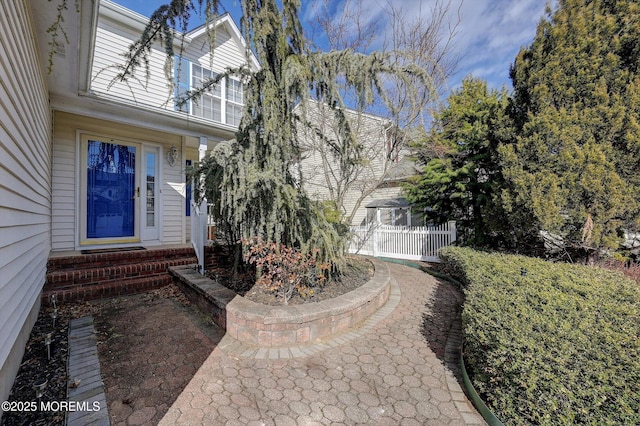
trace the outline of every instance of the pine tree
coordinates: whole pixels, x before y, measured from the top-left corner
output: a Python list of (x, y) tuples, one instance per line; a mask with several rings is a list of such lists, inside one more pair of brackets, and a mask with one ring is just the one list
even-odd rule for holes
[[(293, 170), (299, 161), (300, 151), (296, 125), (312, 126), (305, 116), (305, 104), (312, 97), (331, 106), (344, 140), (357, 145), (344, 112), (345, 108), (337, 82), (339, 78), (354, 90), (359, 107), (370, 103), (376, 94), (387, 100), (383, 87), (386, 74), (408, 79), (417, 77), (428, 80), (428, 76), (420, 69), (409, 64), (401, 67), (390, 66), (389, 56), (381, 53), (359, 54), (348, 50), (325, 52), (313, 50), (304, 38), (299, 16), (300, 2), (296, 0), (242, 0), (242, 34), (248, 42), (247, 56), (251, 50), (262, 67), (255, 73), (246, 68), (230, 69), (205, 83), (201, 89), (188, 92), (186, 100), (196, 98), (219, 82), (224, 77), (231, 74), (243, 76), (245, 84), (245, 110), (236, 139), (219, 145), (208, 160), (196, 171), (206, 175), (207, 189), (214, 199), (221, 218), (246, 239), (256, 237), (314, 254), (319, 261), (338, 263), (344, 251), (344, 238), (324, 217), (321, 206), (309, 199)], [(219, 5), (219, 0), (202, 0), (198, 3), (173, 0), (170, 5), (159, 8), (152, 17), (140, 40), (130, 48), (128, 64), (120, 76), (126, 80), (146, 64), (145, 58), (153, 41), (161, 41), (165, 45), (168, 60), (173, 61), (173, 28), (181, 29), (191, 14), (204, 7), (207, 17), (215, 18)], [(348, 149), (347, 155), (357, 156), (357, 149)], [(340, 161), (357, 161), (357, 158), (341, 158)], [(300, 106), (294, 114), (295, 105)]]
[(638, 71), (640, 58), (640, 5), (633, 1), (577, 0), (560, 0), (555, 12), (548, 9), (546, 18), (539, 23), (534, 43), (520, 51), (511, 70), (514, 92), (514, 115), (517, 137), (515, 142), (501, 148), (503, 171), (508, 189), (504, 191), (503, 204), (507, 211), (518, 215), (524, 222), (515, 225), (528, 229), (531, 236), (542, 230), (551, 242), (557, 243), (570, 253), (588, 257), (603, 250), (618, 248), (624, 230), (635, 231), (640, 223), (637, 196), (640, 185), (640, 127), (638, 123), (640, 78)]
[(501, 91), (489, 90), (485, 81), (468, 77), (463, 80), (461, 88), (452, 92), (448, 99), (446, 107), (434, 116), (434, 123), (426, 138), (415, 146), (418, 161), (425, 165), (423, 172), (410, 181), (404, 188), (407, 199), (423, 211), (428, 220), (440, 223), (450, 220), (457, 220), (462, 239), (467, 244), (479, 246), (506, 247), (509, 243), (499, 219), (498, 206), (495, 202), (497, 191), (501, 188), (502, 178), (499, 167), (497, 148), (504, 130), (509, 128), (506, 113), (509, 98), (505, 88)]

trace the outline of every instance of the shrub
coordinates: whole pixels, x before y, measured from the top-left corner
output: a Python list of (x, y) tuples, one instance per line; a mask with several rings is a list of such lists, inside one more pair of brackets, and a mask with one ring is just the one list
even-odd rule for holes
[(245, 261), (256, 266), (258, 270), (259, 277), (255, 283), (266, 286), (271, 291), (276, 292), (277, 296), (282, 299), (285, 305), (296, 290), (303, 298), (313, 294), (313, 290), (308, 286), (315, 286), (325, 281), (329, 265), (317, 264), (312, 255), (306, 255), (296, 249), (272, 242), (266, 242), (255, 238), (242, 242), (248, 249), (244, 256)]
[(507, 424), (640, 424), (640, 291), (637, 285), (619, 273), (593, 267), (549, 263), (542, 260), (510, 255), (483, 253), (464, 248), (449, 247), (442, 254), (446, 269), (465, 285), (466, 300), (463, 311), (463, 330), (465, 341), (465, 358), (474, 386), (497, 417)]
[(610, 259), (606, 259), (599, 261), (597, 265), (606, 269), (614, 270), (622, 272), (626, 276), (632, 279), (638, 284), (640, 284), (640, 263), (631, 261), (631, 260), (622, 258), (620, 259), (614, 257)]

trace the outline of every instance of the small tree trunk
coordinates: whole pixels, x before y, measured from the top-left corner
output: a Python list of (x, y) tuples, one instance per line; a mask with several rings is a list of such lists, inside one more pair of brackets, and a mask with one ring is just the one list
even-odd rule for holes
[(234, 282), (238, 280), (238, 276), (241, 264), (242, 256), (242, 244), (237, 242), (234, 246), (233, 265), (233, 280)]

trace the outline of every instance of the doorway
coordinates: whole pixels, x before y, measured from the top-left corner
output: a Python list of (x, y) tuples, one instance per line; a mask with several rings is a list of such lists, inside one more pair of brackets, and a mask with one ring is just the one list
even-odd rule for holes
[(81, 139), (81, 157), (80, 236), (80, 245), (117, 244), (159, 241), (159, 219), (160, 147), (138, 143), (84, 135)]

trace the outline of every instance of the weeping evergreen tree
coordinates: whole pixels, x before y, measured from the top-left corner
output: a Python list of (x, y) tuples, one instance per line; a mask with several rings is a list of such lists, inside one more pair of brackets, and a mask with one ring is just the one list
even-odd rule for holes
[[(241, 76), (245, 84), (245, 110), (235, 140), (220, 144), (211, 155), (195, 172), (205, 174), (206, 191), (215, 202), (219, 216), (245, 238), (255, 237), (297, 248), (323, 262), (338, 263), (345, 247), (345, 240), (325, 218), (319, 205), (309, 199), (302, 188), (300, 174), (293, 173), (301, 155), (296, 126), (314, 126), (305, 116), (305, 103), (312, 98), (328, 104), (332, 109), (344, 138), (353, 148), (357, 145), (344, 113), (344, 106), (337, 82), (341, 80), (354, 90), (360, 108), (379, 95), (392, 111), (394, 107), (385, 95), (384, 85), (385, 77), (392, 76), (410, 80), (418, 77), (428, 83), (429, 77), (421, 70), (411, 65), (391, 66), (388, 55), (380, 53), (366, 55), (347, 50), (326, 52), (312, 50), (304, 37), (299, 15), (300, 4), (299, 0), (242, 0), (242, 34), (248, 42), (247, 57), (253, 51), (262, 68), (255, 73), (246, 67), (230, 69), (205, 83), (202, 88), (187, 93), (182, 102), (197, 98), (204, 92), (211, 89), (224, 77), (231, 75)], [(214, 21), (220, 4), (219, 0), (202, 0), (198, 2), (173, 0), (170, 4), (159, 8), (152, 16), (141, 37), (129, 50), (127, 64), (122, 70), (121, 79), (131, 78), (139, 68), (148, 66), (147, 58), (153, 42), (161, 42), (165, 47), (169, 64), (173, 59), (173, 29), (183, 31), (191, 14), (204, 12), (209, 23)], [(342, 161), (358, 161), (358, 150), (349, 148), (336, 153)], [(213, 35), (209, 40), (213, 50)]]

